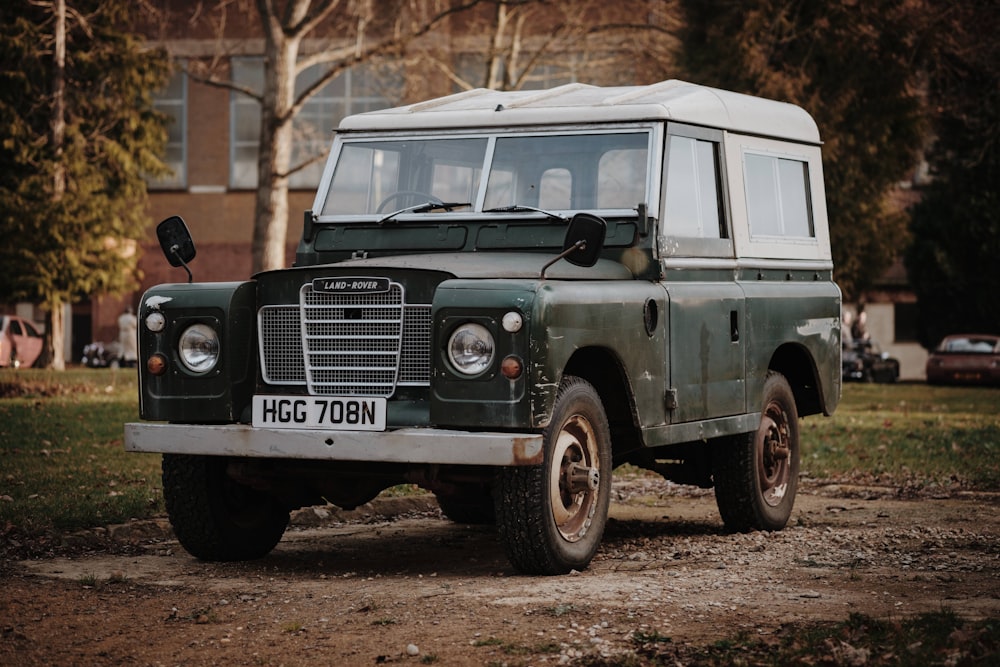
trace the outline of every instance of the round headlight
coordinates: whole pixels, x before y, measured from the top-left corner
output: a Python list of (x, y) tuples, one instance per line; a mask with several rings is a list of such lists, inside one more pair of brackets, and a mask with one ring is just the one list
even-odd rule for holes
[(181, 362), (191, 371), (201, 373), (211, 370), (218, 361), (220, 348), (218, 336), (214, 329), (204, 324), (196, 324), (187, 328), (182, 334), (179, 340), (178, 351)]
[(455, 330), (448, 343), (448, 356), (455, 369), (466, 375), (477, 375), (489, 368), (493, 360), (495, 347), (493, 338), (489, 331), (482, 325), (471, 323), (467, 323)]

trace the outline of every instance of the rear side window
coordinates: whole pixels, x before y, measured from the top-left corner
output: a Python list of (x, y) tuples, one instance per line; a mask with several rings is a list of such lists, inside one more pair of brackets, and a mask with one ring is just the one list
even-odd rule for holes
[(744, 171), (750, 232), (752, 237), (783, 237), (814, 238), (815, 233), (810, 200), (808, 166), (806, 162), (790, 158), (747, 152), (744, 156)]

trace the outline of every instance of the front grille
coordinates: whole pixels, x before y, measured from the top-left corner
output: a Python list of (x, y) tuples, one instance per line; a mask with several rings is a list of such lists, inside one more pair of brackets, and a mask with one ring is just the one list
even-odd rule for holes
[(391, 396), (398, 385), (428, 385), (430, 373), (431, 320), (429, 305), (405, 304), (403, 287), (391, 282), (389, 291), (375, 294), (349, 294), (314, 292), (310, 283), (301, 288), (299, 305), (262, 306), (258, 316), (261, 363), (264, 381), (269, 384), (305, 384), (313, 395), (331, 395)]

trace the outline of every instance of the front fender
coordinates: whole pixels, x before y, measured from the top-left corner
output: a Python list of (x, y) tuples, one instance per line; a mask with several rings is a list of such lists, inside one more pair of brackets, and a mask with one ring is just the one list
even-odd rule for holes
[[(229, 423), (237, 421), (251, 400), (256, 376), (256, 333), (255, 318), (256, 282), (172, 284), (155, 286), (144, 294), (139, 311), (139, 345), (140, 415), (143, 419), (189, 423)], [(178, 358), (178, 342), (183, 331), (192, 324), (204, 324), (214, 329), (219, 337), (220, 355), (217, 364), (207, 372), (195, 373), (186, 368)], [(154, 355), (161, 355), (166, 361), (165, 371), (157, 376), (150, 372), (147, 361)], [(156, 311), (164, 316), (165, 323), (161, 331), (152, 331), (146, 324), (148, 316)]]

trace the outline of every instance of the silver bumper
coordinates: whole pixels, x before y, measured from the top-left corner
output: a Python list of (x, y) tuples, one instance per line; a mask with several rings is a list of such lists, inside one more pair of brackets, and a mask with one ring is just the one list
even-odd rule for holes
[(484, 433), (425, 428), (412, 428), (378, 432), (356, 431), (329, 431), (255, 428), (244, 425), (198, 425), (147, 423), (127, 423), (123, 426), (126, 451), (223, 456), (318, 460), (504, 466), (533, 465), (542, 463), (542, 435), (527, 433)]

